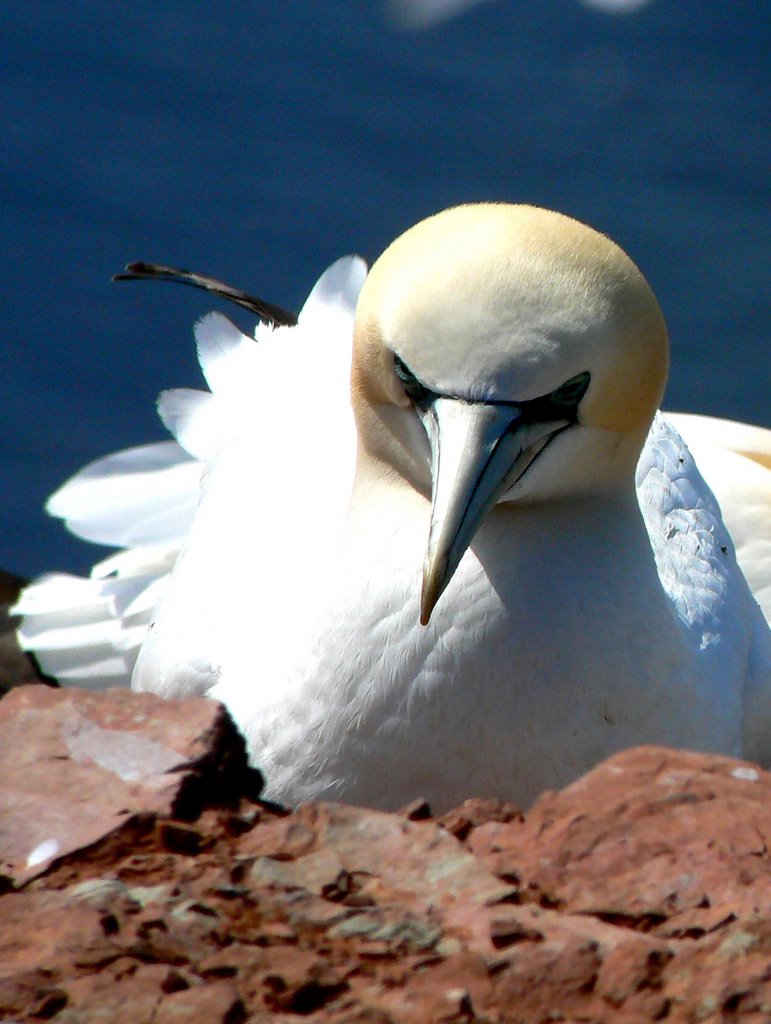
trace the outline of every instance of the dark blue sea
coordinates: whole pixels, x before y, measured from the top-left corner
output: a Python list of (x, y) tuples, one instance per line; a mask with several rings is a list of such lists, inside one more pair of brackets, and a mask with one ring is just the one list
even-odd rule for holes
[[(630, 13), (613, 15), (572, 0), (497, 0), (419, 33), (397, 29), (380, 0), (236, 0), (217, 6), (183, 0), (0, 4), (1, 230), (2, 388), (0, 567), (27, 575), (54, 568), (83, 572), (99, 552), (71, 537), (42, 511), (45, 497), (82, 464), (112, 450), (165, 437), (153, 407), (160, 388), (199, 385), (191, 327), (213, 301), (191, 290), (156, 284), (112, 284), (109, 278), (129, 260), (146, 259), (197, 269), (296, 309), (324, 266), (349, 251), (373, 258), (404, 228), (447, 205), (480, 198), (525, 201), (557, 208), (588, 222), (617, 239), (646, 273), (669, 319), (674, 362), (665, 406), (771, 424), (769, 314), (768, 7), (753, 0), (655, 0)], [(231, 307), (227, 314), (246, 327), (250, 318)]]

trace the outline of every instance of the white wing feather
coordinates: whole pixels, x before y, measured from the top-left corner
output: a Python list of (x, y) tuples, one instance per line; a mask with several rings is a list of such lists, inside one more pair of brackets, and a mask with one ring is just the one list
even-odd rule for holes
[[(287, 365), (302, 357), (316, 370), (305, 386), (310, 394), (323, 381), (346, 383), (352, 313), (367, 268), (359, 258), (337, 260), (322, 276), (304, 305), (298, 328), (256, 327), (256, 344), (219, 313), (202, 318), (196, 328), (200, 364), (212, 394), (183, 388), (163, 392), (158, 403), (159, 416), (177, 440), (141, 446), (112, 454), (84, 467), (50, 497), (47, 512), (65, 521), (67, 529), (86, 540), (123, 549), (94, 565), (89, 579), (57, 573), (42, 576), (24, 590), (12, 612), (23, 617), (17, 634), (22, 648), (35, 653), (43, 671), (67, 684), (94, 687), (129, 685), (137, 654), (193, 522), (200, 497), (202, 479), (222, 448), (246, 458), (238, 475), (247, 481), (252, 499), (259, 503), (260, 477), (242, 471), (254, 452), (265, 451), (264, 437), (276, 427), (259, 415), (261, 407), (283, 380), (288, 385)], [(295, 387), (293, 397), (301, 410), (304, 397)], [(282, 430), (300, 429), (301, 423), (286, 423)], [(346, 409), (348, 401), (332, 404)]]
[(771, 430), (738, 422), (688, 414), (666, 414), (669, 420), (683, 437), (719, 503), (723, 518), (736, 548), (737, 560), (767, 620), (771, 623)]
[(87, 466), (57, 491), (47, 504), (49, 512), (64, 519), (68, 528), (77, 535), (96, 542), (124, 549), (94, 565), (89, 578), (54, 573), (43, 576), (23, 590), (13, 612), (23, 617), (17, 635), (23, 649), (34, 652), (43, 671), (61, 682), (94, 688), (129, 684), (137, 655), (147, 631), (153, 609), (163, 591), (194, 516), (202, 467), (174, 442), (164, 442), (119, 452)]
[[(353, 480), (356, 442), (349, 388), (353, 310), (366, 271), (362, 260), (340, 260), (322, 277), (303, 308), (296, 327), (258, 328), (256, 345), (221, 315), (209, 315), (196, 326), (199, 360), (221, 412), (217, 455), (208, 468), (198, 511), (187, 542), (175, 568), (174, 600), (160, 605), (156, 614), (163, 627), (148, 637), (133, 678), (133, 687), (171, 695), (207, 693), (216, 683), (223, 666), (211, 663), (212, 652), (223, 652), (240, 664), (252, 664), (255, 632), (259, 630), (261, 675), (267, 685), (279, 685), (287, 648), (287, 622), (296, 632), (321, 603), (313, 587), (324, 583), (323, 560), (334, 558), (335, 536), (342, 530)], [(234, 614), (233, 609), (248, 609), (248, 614)]]
[(119, 547), (132, 547), (150, 544), (182, 543), (195, 511), (201, 466), (175, 442), (169, 441), (132, 448), (101, 458), (82, 469), (50, 497), (45, 508), (50, 514), (65, 521), (67, 528), (77, 536), (96, 543)]
[[(767, 731), (771, 715), (771, 688), (768, 684), (768, 667), (771, 662), (771, 637), (766, 620), (738, 564), (735, 546), (717, 501), (683, 439), (661, 413), (654, 420), (637, 468), (638, 497), (650, 538), (661, 582), (685, 628), (684, 635), (700, 646), (704, 676), (712, 672), (718, 680), (722, 674), (730, 685), (732, 674), (726, 666), (737, 662), (735, 677), (746, 679), (743, 693), (726, 693), (726, 701), (739, 699), (744, 713), (742, 755), (764, 764), (771, 763), (771, 734)], [(736, 660), (750, 658), (746, 668)]]

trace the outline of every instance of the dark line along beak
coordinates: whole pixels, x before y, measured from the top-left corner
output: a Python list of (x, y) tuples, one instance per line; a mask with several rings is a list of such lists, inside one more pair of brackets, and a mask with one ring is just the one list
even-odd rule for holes
[(433, 486), (431, 523), (422, 584), (420, 622), (425, 625), (485, 516), (497, 501), (527, 470), (553, 437), (572, 424), (573, 419), (536, 420), (527, 417), (522, 407), (514, 403), (466, 402), (456, 398), (438, 396), (422, 409), (417, 408), (431, 445)]
[(127, 264), (124, 272), (113, 276), (112, 281), (137, 280), (160, 280), (189, 286), (209, 292), (234, 303), (254, 313), (263, 320), (276, 326), (293, 326), (297, 324), (297, 316), (281, 307), (265, 301), (215, 279), (182, 269), (141, 261)]

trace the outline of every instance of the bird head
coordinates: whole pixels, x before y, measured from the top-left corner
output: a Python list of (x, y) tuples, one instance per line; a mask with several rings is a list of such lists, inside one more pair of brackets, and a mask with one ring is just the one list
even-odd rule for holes
[(479, 204), (452, 208), (421, 222), (394, 241), (373, 266), (361, 292), (356, 312), (352, 388), (362, 458), (399, 475), (432, 501), (421, 605), (421, 621), (425, 623), (476, 532), (495, 504), (566, 500), (633, 486), (634, 468), (666, 381), (669, 348), (664, 320), (652, 291), (638, 269), (616, 244), (587, 226), (553, 211), (505, 204)]

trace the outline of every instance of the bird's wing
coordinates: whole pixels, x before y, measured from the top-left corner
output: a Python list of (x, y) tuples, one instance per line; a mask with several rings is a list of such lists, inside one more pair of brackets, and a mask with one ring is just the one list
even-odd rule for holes
[(755, 425), (741, 422), (689, 413), (680, 413), (666, 412), (665, 416), (691, 447), (695, 445), (727, 449), (745, 457), (771, 470), (771, 430)]
[(737, 571), (732, 542), (714, 497), (700, 473), (691, 454), (681, 437), (660, 414), (655, 418), (639, 460), (636, 477), (639, 501), (656, 559), (660, 578), (682, 621), (691, 624), (701, 623), (706, 631), (720, 628), (726, 586)]
[(53, 516), (63, 519), (67, 528), (78, 537), (95, 543), (124, 548), (159, 544), (180, 545), (189, 528), (195, 509), (201, 470), (200, 464), (175, 441), (167, 441), (127, 449), (99, 459), (80, 470), (47, 500), (46, 509)]
[(704, 677), (711, 673), (716, 681), (744, 678), (744, 692), (725, 690), (725, 701), (740, 701), (744, 710), (743, 755), (767, 764), (771, 758), (771, 632), (737, 562), (734, 545), (719, 506), (683, 439), (661, 414), (656, 416), (637, 467), (638, 496), (656, 561), (659, 576), (688, 642), (699, 652)]
[[(177, 440), (136, 447), (98, 459), (77, 473), (49, 498), (46, 508), (80, 538), (120, 549), (94, 566), (88, 579), (61, 573), (45, 574), (24, 589), (12, 611), (23, 617), (17, 635), (22, 648), (35, 653), (43, 670), (65, 684), (95, 687), (128, 685), (157, 602), (168, 586), (170, 575), (196, 515), (203, 481), (211, 465), (236, 462), (250, 444), (262, 451), (278, 436), (269, 411), (276, 394), (287, 396), (290, 384), (297, 409), (307, 408), (303, 388), (313, 395), (329, 381), (347, 398), (347, 378), (329, 352), (328, 339), (342, 339), (342, 368), (350, 358), (350, 325), (353, 306), (365, 272), (363, 261), (353, 258), (338, 261), (318, 280), (299, 317), (308, 330), (296, 332), (294, 340), (310, 347), (309, 374), (297, 380), (288, 374), (296, 360), (291, 328), (256, 327), (257, 344), (216, 313), (203, 319), (197, 329), (200, 362), (211, 392), (180, 389), (163, 392), (157, 407), (162, 420)], [(297, 416), (290, 416), (279, 428), (282, 437), (303, 427)], [(238, 576), (238, 551), (234, 551), (231, 575)], [(332, 407), (341, 408), (336, 394)]]
[(256, 672), (266, 684), (278, 685), (283, 677), (280, 661), (297, 645), (309, 618), (320, 605), (319, 589), (329, 583), (325, 570), (336, 548), (349, 503), (355, 463), (356, 437), (350, 401), (350, 370), (353, 312), (366, 269), (361, 260), (348, 258), (333, 264), (315, 287), (294, 326), (258, 327), (256, 345), (221, 314), (210, 314), (196, 325), (199, 359), (218, 413), (217, 443), (209, 454), (199, 507), (167, 592), (156, 612), (154, 626), (139, 658), (132, 685), (168, 696), (208, 693), (224, 673), (250, 683)]
[(732, 421), (689, 414), (665, 413), (668, 419), (685, 440), (697, 463), (701, 472), (718, 501), (723, 517), (734, 543), (738, 561), (754, 595), (763, 610), (767, 620), (771, 623), (771, 430)]
[(113, 685), (127, 685), (153, 609), (162, 592), (193, 517), (198, 498), (202, 466), (176, 443), (170, 441), (124, 450), (91, 463), (62, 486), (47, 502), (48, 512), (62, 519), (72, 532), (86, 540), (123, 549), (94, 565), (88, 579), (61, 573), (45, 574), (23, 590), (12, 612), (23, 616), (17, 635), (23, 649), (34, 652), (43, 671), (63, 683), (97, 688)]
[(160, 545), (122, 551), (94, 567), (94, 573), (89, 579), (61, 573), (46, 574), (25, 588), (12, 612), (23, 617), (16, 634), (23, 649), (34, 653), (43, 671), (63, 684), (93, 688), (128, 685), (138, 652), (147, 630), (152, 610), (167, 583), (178, 549)]

